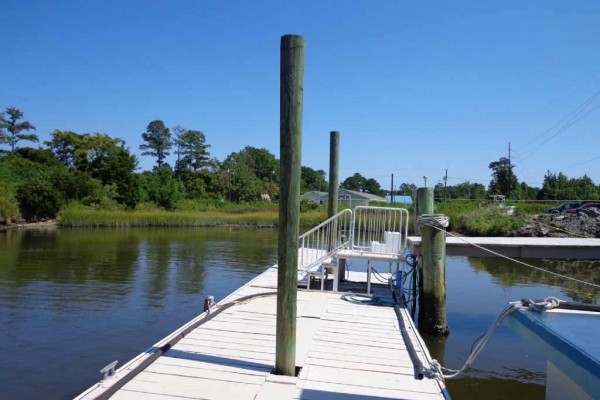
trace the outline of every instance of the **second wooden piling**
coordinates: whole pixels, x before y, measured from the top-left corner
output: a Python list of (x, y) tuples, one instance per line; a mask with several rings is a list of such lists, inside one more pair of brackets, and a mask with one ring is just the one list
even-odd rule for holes
[(328, 207), (328, 218), (330, 218), (338, 212), (338, 198), (339, 176), (339, 152), (340, 132), (336, 131), (332, 131), (330, 134), (330, 148), (329, 171), (329, 184)]
[(419, 331), (434, 336), (446, 336), (450, 333), (446, 316), (446, 250), (445, 229), (448, 220), (446, 216), (434, 214), (425, 214), (420, 216), (417, 222), (420, 227), (421, 239), (421, 250), (422, 288), (419, 303)]

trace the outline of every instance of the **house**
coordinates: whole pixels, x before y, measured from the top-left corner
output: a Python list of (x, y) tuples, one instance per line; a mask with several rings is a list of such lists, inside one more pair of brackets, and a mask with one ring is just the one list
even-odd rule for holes
[[(339, 189), (338, 196), (338, 205), (341, 205), (347, 208), (354, 208), (357, 206), (367, 206), (371, 202), (389, 202), (386, 198), (368, 193), (344, 189)], [(311, 191), (300, 196), (300, 200), (309, 200), (319, 204), (328, 204), (328, 192)]]

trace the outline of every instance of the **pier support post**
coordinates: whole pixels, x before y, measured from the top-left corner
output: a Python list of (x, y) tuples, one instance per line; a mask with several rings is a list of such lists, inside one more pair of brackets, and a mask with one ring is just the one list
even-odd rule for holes
[(340, 132), (336, 131), (332, 131), (330, 134), (330, 148), (329, 171), (329, 183), (328, 206), (328, 218), (330, 218), (338, 212), (339, 180), (339, 152)]
[(275, 374), (291, 376), (295, 376), (297, 298), (297, 277), (299, 222), (302, 131), (303, 87), (305, 42), (303, 35), (286, 35), (281, 37), (280, 84), (280, 155), (281, 189), (279, 211), (277, 308)]
[(447, 336), (449, 332), (446, 315), (446, 249), (445, 228), (448, 224), (448, 216), (433, 214), (424, 214), (418, 218), (417, 224), (421, 227), (422, 281), (422, 290), (419, 303), (419, 331), (435, 336)]
[(423, 187), (416, 190), (416, 197), (414, 207), (414, 233), (418, 235), (417, 224), (417, 220), (421, 215), (426, 214), (433, 214), (434, 210), (434, 192), (433, 188)]
[[(329, 171), (329, 182), (328, 205), (328, 219), (335, 215), (338, 211), (339, 183), (339, 164), (340, 142), (340, 131), (330, 131), (330, 148)], [(338, 259), (338, 267), (337, 271), (338, 275), (338, 281), (341, 281), (345, 280), (345, 269), (346, 264), (344, 259)], [(334, 243), (330, 243), (330, 248), (327, 250), (331, 250), (331, 246), (335, 245)], [(345, 237), (349, 237), (349, 232), (347, 232)]]

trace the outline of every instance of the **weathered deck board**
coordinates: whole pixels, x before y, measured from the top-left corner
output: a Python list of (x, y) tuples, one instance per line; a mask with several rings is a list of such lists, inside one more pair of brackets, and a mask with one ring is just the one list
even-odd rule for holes
[[(114, 394), (111, 399), (148, 399), (152, 400), (181, 399), (229, 400), (332, 399), (373, 400), (396, 399), (445, 399), (443, 383), (431, 379), (415, 380), (414, 368), (399, 330), (397, 318), (392, 307), (349, 303), (341, 299), (338, 293), (300, 290), (298, 294), (297, 365), (303, 367), (299, 377), (278, 377), (270, 374), (275, 358), (276, 295), (268, 295), (242, 301), (224, 310), (190, 332)], [(276, 270), (270, 269), (222, 301), (222, 305), (249, 295), (269, 292), (276, 281)], [(94, 398), (91, 391), (89, 397), (81, 398)]]

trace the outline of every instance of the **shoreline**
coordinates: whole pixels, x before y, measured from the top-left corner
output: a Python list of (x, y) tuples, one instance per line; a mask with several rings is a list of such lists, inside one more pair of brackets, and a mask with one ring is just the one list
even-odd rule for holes
[(26, 223), (28, 222), (12, 223), (8, 224), (0, 225), (0, 231), (14, 230), (25, 229), (56, 229), (59, 225), (58, 220), (54, 219), (50, 220), (37, 222)]

